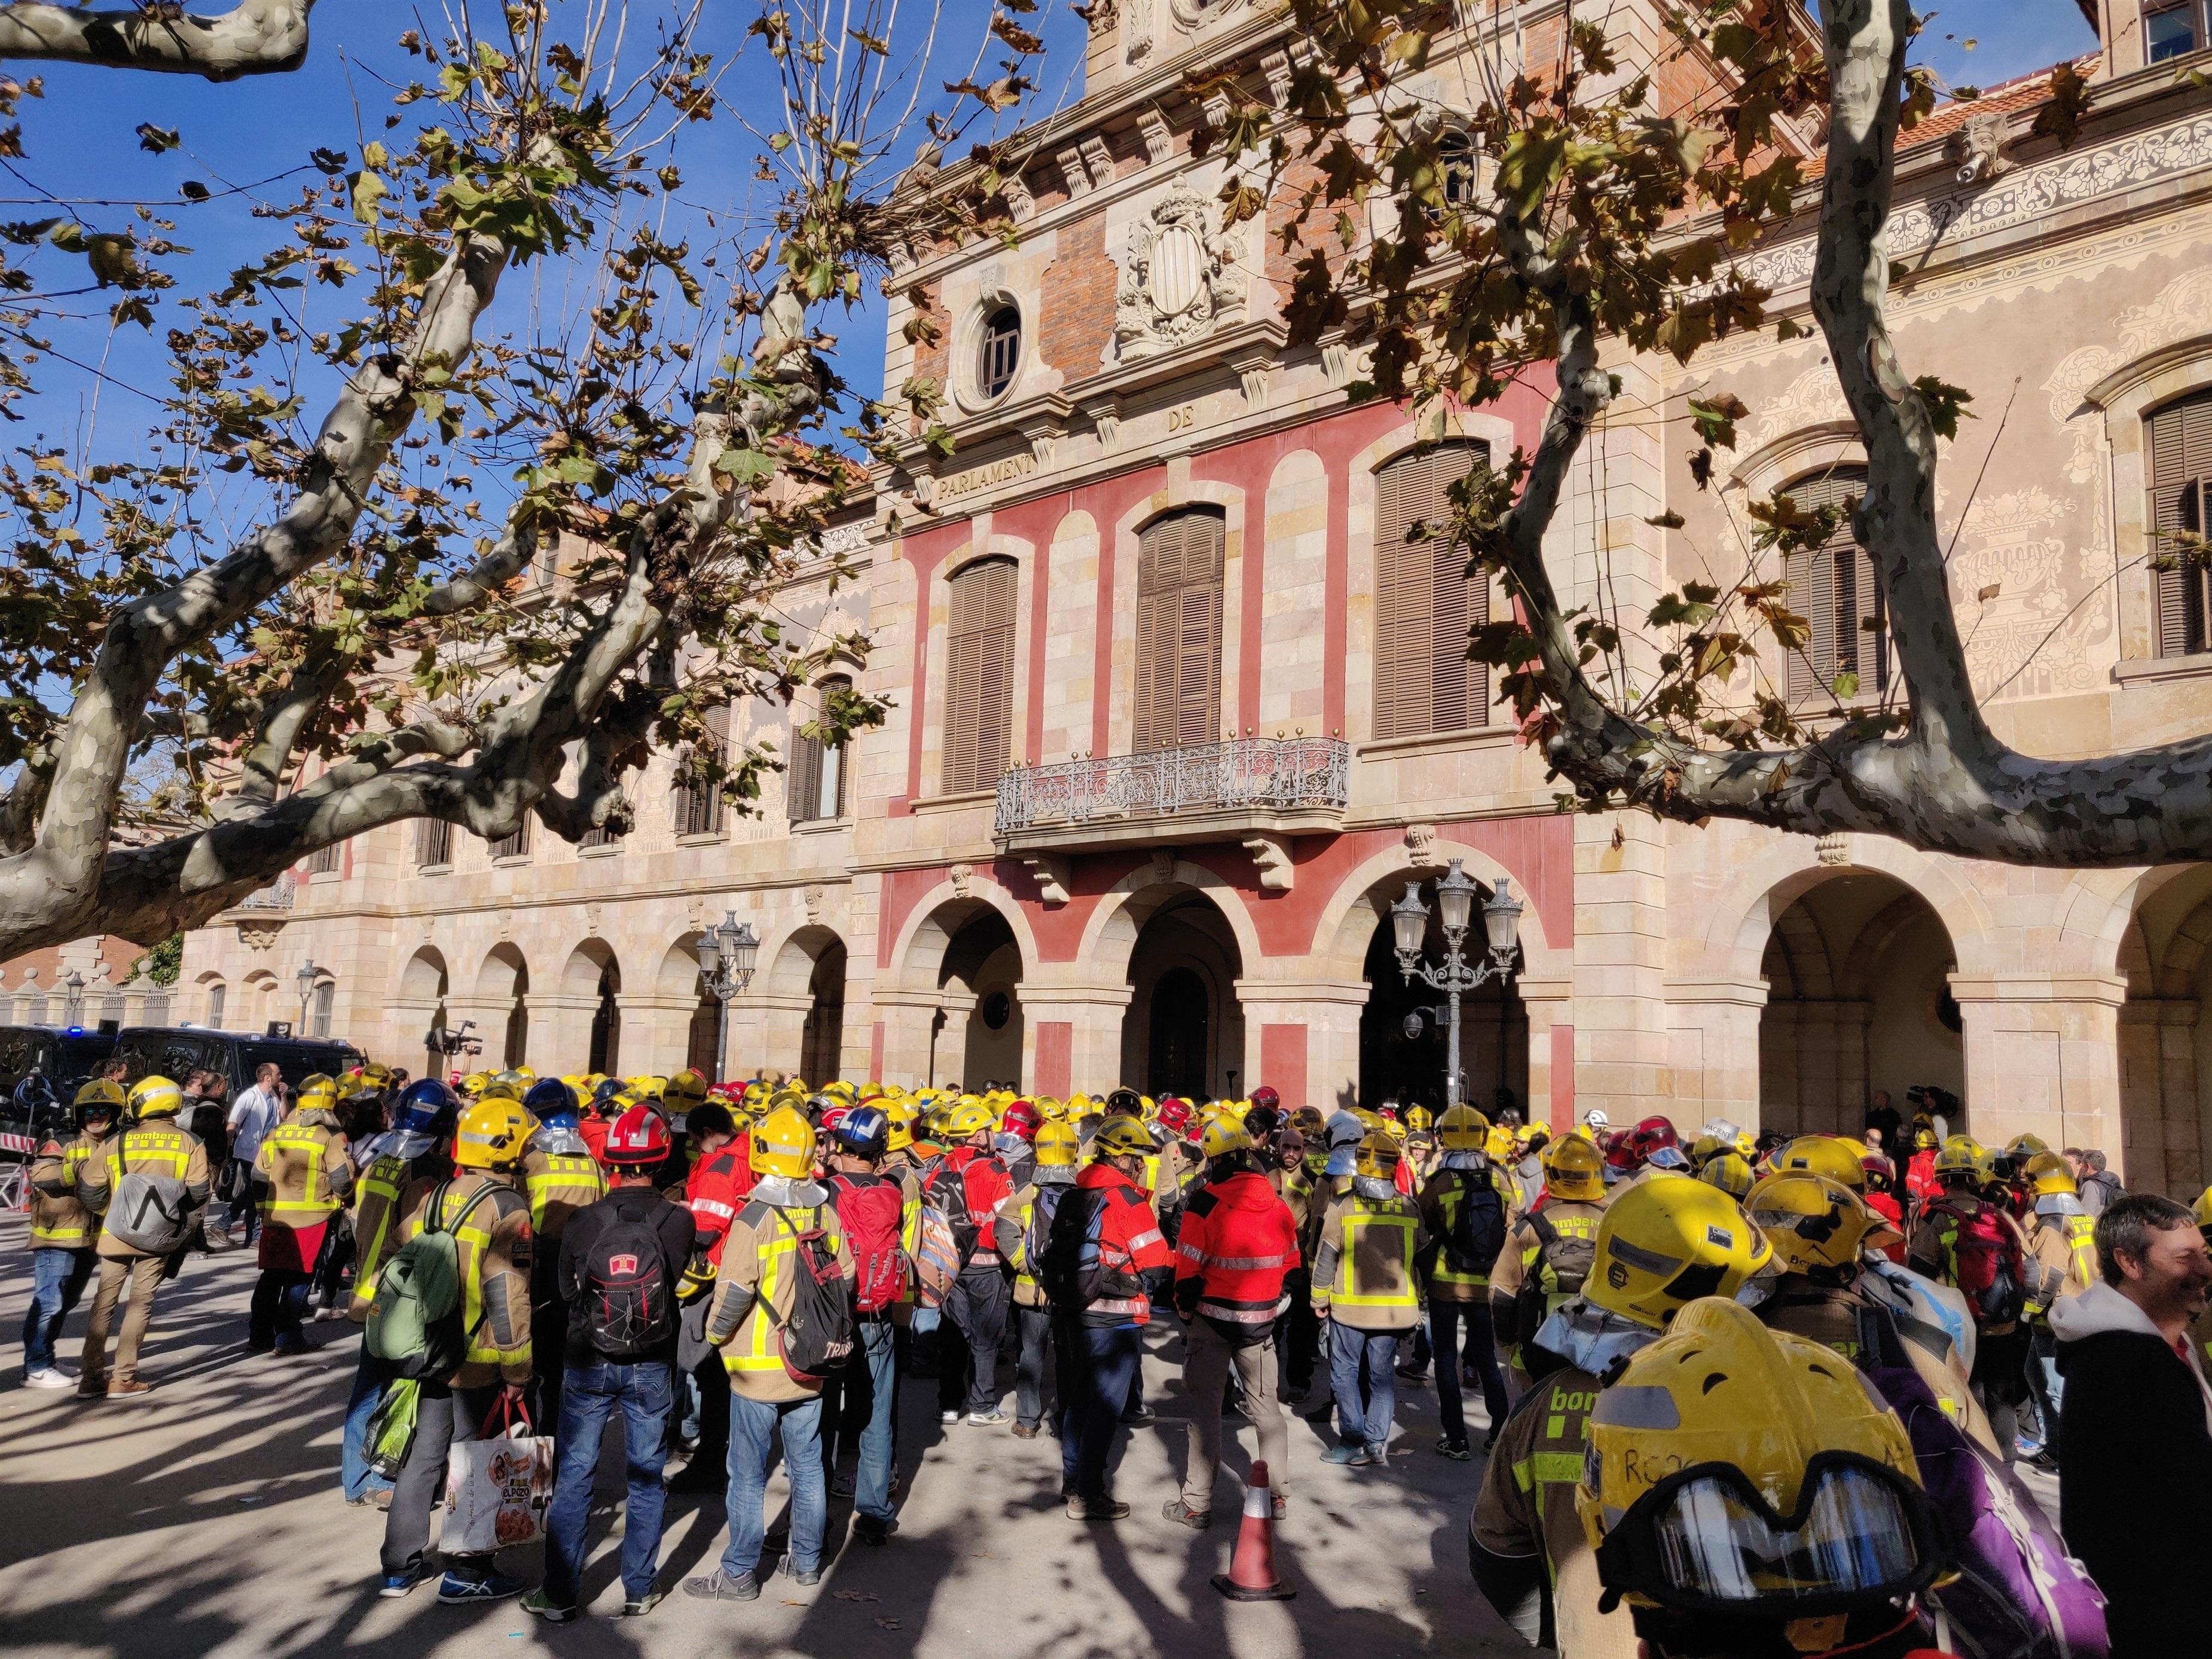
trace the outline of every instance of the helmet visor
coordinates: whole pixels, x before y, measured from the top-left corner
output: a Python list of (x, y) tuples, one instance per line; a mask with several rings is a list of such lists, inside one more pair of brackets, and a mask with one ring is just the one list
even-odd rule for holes
[(1911, 1594), (1928, 1583), (1938, 1564), (1931, 1512), (1920, 1489), (1893, 1470), (1857, 1455), (1829, 1453), (1811, 1461), (1796, 1516), (1779, 1517), (1737, 1470), (1717, 1464), (1692, 1468), (1660, 1484), (1625, 1516), (1600, 1565), (1607, 1585), (1680, 1610), (1719, 1613), (1787, 1604), (1790, 1618), (1838, 1611)]

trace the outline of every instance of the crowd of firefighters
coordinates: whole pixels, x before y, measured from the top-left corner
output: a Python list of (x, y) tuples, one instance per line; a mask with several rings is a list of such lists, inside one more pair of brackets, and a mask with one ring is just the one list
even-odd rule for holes
[[(690, 1595), (750, 1600), (769, 1554), (800, 1584), (819, 1578), (827, 1496), (851, 1496), (853, 1539), (880, 1546), (896, 1530), (898, 1380), (933, 1376), (941, 1422), (1058, 1438), (1066, 1512), (1082, 1522), (1126, 1517), (1110, 1478), (1116, 1432), (1152, 1419), (1139, 1364), (1155, 1314), (1171, 1309), (1182, 1325), (1188, 1462), (1166, 1522), (1210, 1527), (1226, 1407), (1254, 1428), (1278, 1518), (1291, 1504), (1287, 1406), (1335, 1429), (1323, 1461), (1356, 1468), (1385, 1462), (1400, 1384), (1436, 1381), (1444, 1458), (1474, 1458), (1464, 1391), (1481, 1391), (1488, 1457), (1467, 1540), (1477, 1585), (1522, 1633), (1569, 1655), (1897, 1655), (1947, 1645), (1973, 1654), (2096, 1653), (2106, 1637), (2094, 1543), (2066, 1547), (2008, 1467), (2016, 1456), (2055, 1465), (2066, 1409), (2058, 1344), (2114, 1317), (2096, 1299), (2142, 1238), (2121, 1220), (2108, 1239), (2080, 1197), (2078, 1161), (2027, 1136), (1987, 1148), (1923, 1113), (1897, 1139), (1753, 1135), (1716, 1120), (1686, 1139), (1660, 1115), (1615, 1132), (1600, 1113), (1561, 1132), (1473, 1109), (1285, 1109), (1273, 1090), (1206, 1103), (1118, 1090), (1093, 1100), (869, 1085), (488, 1074), (405, 1085), (375, 1068), (307, 1081), (241, 1177), (261, 1216), (256, 1346), (294, 1343), (319, 1284), (368, 1328), (346, 1419), (342, 1480), (348, 1501), (386, 1509), (384, 1593), (404, 1594), (429, 1573), (431, 1521), (449, 1445), (505, 1409), (597, 1439), (611, 1400), (664, 1377), (647, 1446), (632, 1432), (625, 1610), (653, 1605), (663, 1456), (690, 1454), (667, 1486), (724, 1496), (731, 1547)], [(35, 1164), (33, 1364), (96, 1270), (100, 1286), (76, 1387), (87, 1398), (145, 1393), (137, 1357), (157, 1287), (192, 1247), (216, 1182), (173, 1080), (90, 1081)], [(610, 1288), (594, 1239), (622, 1226), (653, 1231), (667, 1249), (665, 1310), (650, 1284)], [(533, 1613), (574, 1617), (585, 1509), (574, 1493), (531, 1600)], [(459, 1283), (456, 1346), (441, 1350), (420, 1238), (447, 1234)], [(441, 1600), (488, 1600), (526, 1587), (449, 1550)], [(783, 1535), (765, 1534), (762, 1490), (779, 1437), (793, 1494)], [(2181, 1359), (2199, 1375), (2212, 1336), (2198, 1284)], [(129, 1307), (112, 1370), (108, 1327), (127, 1289)], [(608, 1397), (562, 1411), (563, 1382)], [(2212, 1192), (2184, 1219), (2212, 1230)]]

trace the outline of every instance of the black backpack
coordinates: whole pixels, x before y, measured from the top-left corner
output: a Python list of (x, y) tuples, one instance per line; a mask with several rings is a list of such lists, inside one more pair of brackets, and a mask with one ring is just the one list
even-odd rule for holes
[(965, 1268), (975, 1255), (981, 1240), (980, 1225), (970, 1210), (966, 1190), (966, 1166), (956, 1166), (945, 1158), (925, 1176), (921, 1191), (921, 1203), (943, 1216), (950, 1228), (962, 1267)]
[[(808, 1211), (808, 1218), (815, 1224), (802, 1229), (793, 1223), (789, 1211), (774, 1207), (779, 1223), (790, 1228), (793, 1236), (791, 1306), (780, 1322), (782, 1363), (794, 1382), (818, 1388), (853, 1352), (858, 1335), (853, 1286), (846, 1280), (817, 1211)], [(773, 1310), (763, 1302), (763, 1310), (773, 1319)]]
[(1472, 1174), (1460, 1172), (1458, 1199), (1444, 1250), (1449, 1269), (1455, 1273), (1488, 1275), (1501, 1254), (1507, 1237), (1505, 1206), (1486, 1170)]
[(610, 1358), (626, 1361), (645, 1358), (665, 1346), (676, 1333), (673, 1296), (664, 1247), (657, 1230), (647, 1222), (630, 1218), (614, 1214), (592, 1243), (580, 1278), (586, 1329), (593, 1349)]

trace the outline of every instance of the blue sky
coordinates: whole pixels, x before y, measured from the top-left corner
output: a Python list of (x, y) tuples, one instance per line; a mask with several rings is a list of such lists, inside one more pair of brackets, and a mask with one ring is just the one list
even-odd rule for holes
[[(0, 175), (1, 218), (38, 218), (55, 210), (45, 192), (61, 198), (140, 198), (173, 193), (187, 179), (210, 185), (247, 184), (300, 163), (317, 143), (357, 152), (356, 97), (373, 126), (387, 106), (378, 74), (404, 81), (421, 71), (395, 49), (398, 10), (372, 0), (323, 0), (315, 11), (313, 53), (302, 71), (217, 86), (189, 79), (55, 66), (44, 69), (47, 96), (24, 103), (21, 115), (27, 159)], [(1933, 17), (1923, 38), (1923, 57), (1951, 82), (1990, 85), (2089, 49), (2094, 42), (2072, 0), (1960, 0)], [(153, 410), (127, 387), (158, 389), (164, 368), (159, 339), (127, 325), (106, 342), (100, 329), (76, 328), (62, 340), (68, 350), (101, 362), (113, 381), (100, 396), (102, 444), (127, 442)], [(250, 218), (245, 196), (176, 210), (177, 239), (198, 250), (179, 276), (186, 292), (269, 243), (271, 225)], [(731, 122), (721, 118), (685, 137), (686, 199), (722, 210), (745, 198), (750, 151)], [(1063, 0), (1045, 0), (1042, 27), (1049, 45), (1030, 115), (1041, 114), (1079, 94), (1083, 30)], [(835, 319), (842, 373), (864, 390), (880, 383), (881, 301), (872, 294), (849, 319)], [(31, 410), (31, 425), (65, 441), (90, 409), (90, 377), (55, 364), (41, 382), (51, 388)], [(302, 296), (309, 326), (328, 326), (349, 313), (350, 291), (313, 289)], [(729, 84), (742, 105), (771, 96), (757, 51), (739, 57)], [(755, 8), (744, 0), (718, 0), (715, 46), (734, 50)], [(983, 0), (948, 0), (951, 32), (970, 40), (989, 14)], [(156, 156), (141, 150), (136, 130), (142, 122), (179, 131), (183, 148)], [(122, 216), (123, 209), (79, 208), (88, 223)], [(290, 195), (289, 183), (264, 194)]]

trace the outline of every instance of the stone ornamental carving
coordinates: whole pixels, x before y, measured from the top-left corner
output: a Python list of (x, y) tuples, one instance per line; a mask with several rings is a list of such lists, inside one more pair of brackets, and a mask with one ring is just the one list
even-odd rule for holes
[(1127, 0), (1123, 17), (1122, 42), (1127, 60), (1134, 64), (1151, 53), (1154, 42), (1153, 20), (1156, 0)]
[(1816, 859), (1820, 864), (1825, 866), (1847, 866), (1851, 860), (1849, 836), (1841, 833), (1832, 833), (1817, 838), (1815, 844)]
[(1409, 866), (1419, 867), (1434, 864), (1437, 833), (1434, 825), (1416, 823), (1407, 826), (1404, 837)]
[[(587, 930), (591, 935), (598, 935), (601, 930), (604, 907), (594, 902), (585, 906), (585, 915)], [(508, 937), (512, 923), (511, 913), (503, 913), (501, 919), (502, 939)]]
[(283, 928), (283, 924), (262, 921), (238, 923), (238, 935), (242, 945), (256, 953), (265, 954), (272, 950)]
[(1990, 182), (2007, 171), (2010, 165), (2002, 153), (2007, 126), (2006, 117), (1993, 112), (1975, 115), (1947, 137), (1944, 147), (1945, 159), (1957, 167), (1957, 180), (1963, 185)]
[(1242, 310), (1245, 300), (1244, 284), (1236, 270), (1237, 251), (1233, 240), (1218, 231), (1214, 207), (1186, 185), (1177, 184), (1130, 231), (1123, 270), (1116, 292), (1115, 337), (1122, 357), (1140, 356), (1188, 343)]
[(1038, 888), (1041, 902), (1048, 907), (1057, 908), (1066, 904), (1070, 900), (1071, 860), (1064, 855), (1038, 853), (1024, 855), (1024, 860)]
[(972, 866), (965, 862), (951, 865), (948, 871), (948, 875), (955, 896), (964, 899), (970, 897), (974, 872)]
[(1164, 883), (1175, 879), (1176, 854), (1172, 848), (1155, 848), (1152, 854), (1152, 873), (1156, 881)]
[(805, 915), (810, 925), (820, 922), (824, 896), (824, 889), (819, 884), (810, 884), (803, 889), (803, 899)]
[(1246, 836), (1241, 842), (1257, 866), (1259, 884), (1263, 891), (1289, 891), (1293, 888), (1295, 871), (1291, 858), (1288, 837), (1263, 833)]

